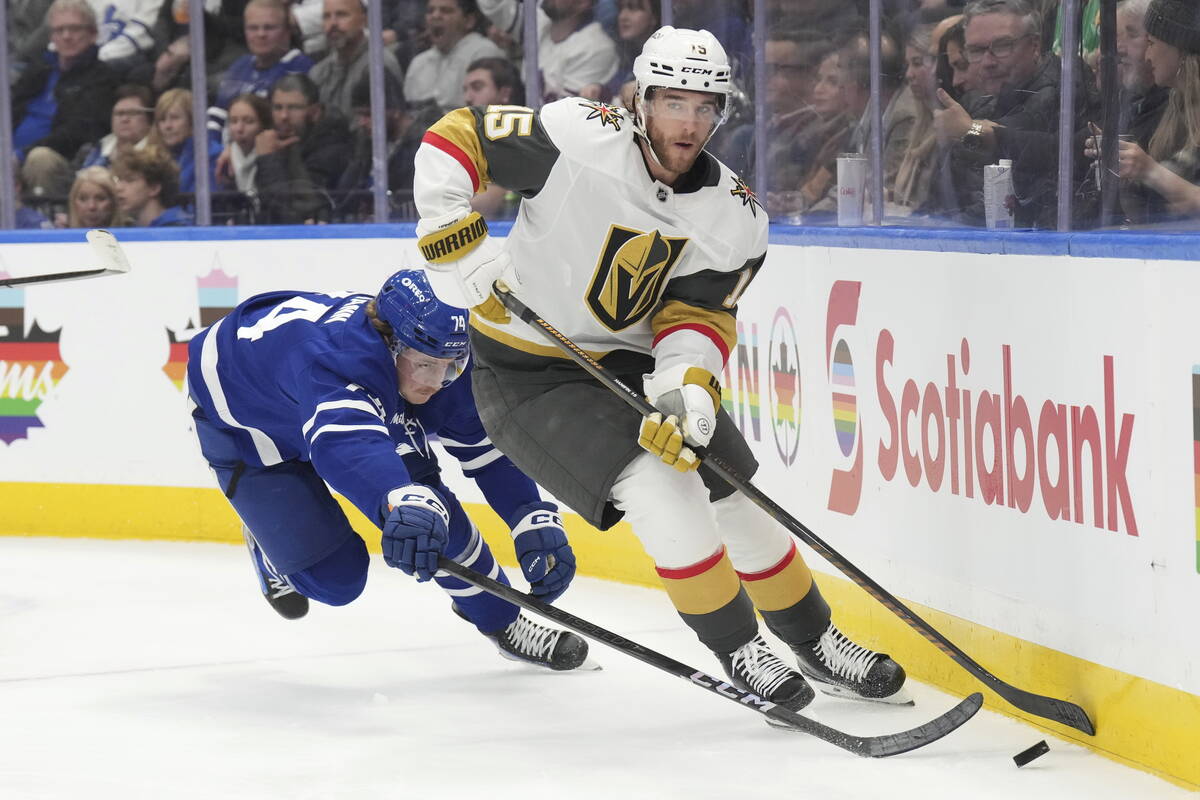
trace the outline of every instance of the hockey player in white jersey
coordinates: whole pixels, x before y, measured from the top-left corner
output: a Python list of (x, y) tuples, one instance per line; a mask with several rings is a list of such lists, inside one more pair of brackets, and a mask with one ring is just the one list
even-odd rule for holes
[[(746, 443), (721, 406), (717, 377), (736, 341), (736, 303), (763, 264), (767, 246), (767, 216), (748, 186), (703, 149), (722, 120), (730, 87), (730, 69), (722, 46), (709, 32), (663, 28), (651, 36), (634, 65), (636, 96), (633, 112), (573, 97), (552, 103), (537, 112), (513, 105), (457, 109), (430, 128), (416, 156), (415, 201), (421, 216), (417, 230), (434, 289), (446, 299), (472, 307), (475, 396), (490, 439), (525, 472), (595, 526), (605, 530), (623, 517), (631, 523), (682, 618), (717, 656), (736, 685), (796, 710), (814, 697), (806, 677), (833, 695), (902, 702), (905, 672), (893, 659), (856, 644), (840, 632), (789, 532), (740, 494), (698, 465), (686, 443), (707, 446), (746, 476), (758, 467)], [(643, 419), (521, 321), (511, 318), (491, 290), (496, 279), (629, 385), (639, 386), (663, 414)], [(518, 217), (503, 247), (488, 238), (486, 223), (470, 210), (469, 199), (492, 180), (523, 195)], [(800, 673), (773, 652), (758, 631), (754, 608), (798, 657)]]
[(190, 341), (187, 377), (196, 433), (221, 488), (239, 515), (264, 596), (282, 616), (304, 617), (310, 599), (331, 605), (349, 604), (364, 590), (369, 562), (367, 549), (327, 489), (326, 482), (350, 500), (381, 530), (384, 561), (423, 581), (433, 578), (453, 599), (453, 609), (497, 645), (503, 655), (558, 670), (573, 669), (586, 659), (587, 643), (573, 633), (547, 628), (519, 613), (518, 607), (436, 569), (441, 555), (508, 584), (488, 546), (442, 478), (428, 438), (436, 434), (513, 532), (515, 551), (533, 593), (549, 603), (566, 589), (574, 575), (574, 560), (556, 506), (541, 499), (536, 488), (487, 438), (471, 395), (467, 311), (439, 302), (420, 270), (401, 270), (389, 278), (377, 296), (279, 292), (253, 296)]

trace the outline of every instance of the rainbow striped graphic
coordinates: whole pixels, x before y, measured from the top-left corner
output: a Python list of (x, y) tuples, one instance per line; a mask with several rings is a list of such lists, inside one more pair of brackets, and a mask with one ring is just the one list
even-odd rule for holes
[(1200, 365), (1194, 365), (1192, 369), (1193, 417), (1193, 461), (1195, 504), (1196, 541), (1196, 569), (1200, 574)]
[[(206, 275), (198, 279), (199, 328), (207, 327), (228, 313), (237, 305), (238, 299), (237, 279), (228, 275), (216, 266)], [(186, 340), (180, 341), (174, 331), (168, 329), (169, 347), (169, 358), (163, 370), (180, 391), (184, 391), (185, 380), (188, 357), (188, 344)]]
[(797, 455), (801, 417), (799, 358), (797, 341), (791, 316), (785, 308), (779, 307), (775, 314), (768, 346), (769, 354), (768, 358), (769, 370), (772, 429), (778, 453), (784, 464), (790, 466)]
[(0, 292), (0, 441), (10, 444), (17, 439), (27, 438), (29, 429), (43, 426), (36, 413), (43, 400), (53, 389), (69, 368), (62, 362), (59, 347), (60, 332), (48, 333), (33, 322), (26, 333), (26, 318), (24, 306), (24, 290), (17, 288), (2, 288)]
[(760, 401), (758, 363), (759, 351), (757, 325), (744, 325), (740, 320), (737, 324), (738, 338), (735, 353), (737, 358), (731, 357), (724, 366), (721, 383), (722, 407), (734, 420), (742, 434), (759, 439), (760, 423)]
[(848, 457), (852, 454), (857, 433), (858, 419), (853, 365), (848, 346), (845, 340), (839, 340), (836, 346), (833, 360), (831, 380), (834, 387), (833, 396), (833, 409), (834, 425), (839, 446), (843, 454)]

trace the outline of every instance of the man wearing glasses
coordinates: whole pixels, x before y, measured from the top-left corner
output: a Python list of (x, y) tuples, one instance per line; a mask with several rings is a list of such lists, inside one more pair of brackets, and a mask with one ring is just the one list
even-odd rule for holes
[(86, 144), (108, 133), (110, 112), (113, 106), (117, 77), (110, 67), (98, 60), (96, 16), (86, 0), (56, 0), (48, 9), (46, 18), (52, 49), (46, 50), (40, 63), (32, 64), (23, 71), (12, 91), (14, 148), (22, 163), (22, 180), (28, 191), (41, 196), (66, 196), (73, 174), (68, 162)]
[(218, 90), (215, 105), (209, 109), (209, 129), (218, 131), (223, 130), (229, 106), (233, 99), (244, 93), (253, 93), (265, 98), (279, 79), (288, 74), (307, 74), (315, 63), (298, 49), (291, 48), (287, 8), (281, 0), (250, 0), (244, 11), (244, 30), (248, 54), (234, 61), (222, 77)]
[[(965, 39), (964, 54), (969, 63), (976, 92), (965, 100), (966, 108), (939, 88), (937, 97), (943, 108), (935, 113), (935, 129), (951, 160), (963, 222), (982, 224), (982, 167), (1003, 158), (1011, 159), (1018, 206), (1015, 217), (1018, 227), (1056, 227), (1057, 141), (1061, 63), (1057, 57), (1042, 52), (1040, 15), (1024, 0), (973, 0), (964, 9)], [(1096, 101), (1081, 84), (1077, 89), (1077, 115), (1083, 115)]]

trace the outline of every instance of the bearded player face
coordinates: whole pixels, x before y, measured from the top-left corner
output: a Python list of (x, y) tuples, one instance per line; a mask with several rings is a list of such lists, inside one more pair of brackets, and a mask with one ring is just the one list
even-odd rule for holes
[(669, 88), (660, 88), (652, 91), (647, 98), (645, 111), (646, 131), (655, 154), (664, 168), (673, 173), (682, 174), (690, 169), (721, 118), (721, 110), (716, 94)]

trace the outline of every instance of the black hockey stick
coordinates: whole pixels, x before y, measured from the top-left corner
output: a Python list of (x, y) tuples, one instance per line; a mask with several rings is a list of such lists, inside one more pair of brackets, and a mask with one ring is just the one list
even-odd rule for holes
[(0, 287), (8, 288), (33, 284), (43, 284), (125, 273), (129, 271), (129, 263), (116, 239), (108, 230), (94, 229), (87, 232), (86, 237), (94, 255), (99, 261), (100, 267), (66, 272), (51, 273), (29, 276), (0, 278)]
[[(1022, 690), (993, 675), (895, 597), (746, 479), (724, 460), (702, 447), (694, 447), (694, 451), (704, 465), (748, 498), (797, 537), (806, 543), (867, 592), (954, 661), (1011, 704), (1028, 713), (1069, 726), (1089, 735), (1094, 735), (1094, 727), (1086, 712), (1076, 704)], [(657, 413), (657, 409), (638, 392), (629, 387), (498, 283), (493, 289), (505, 306), (561, 349), (573, 360), (642, 415)]]
[(859, 756), (881, 758), (899, 754), (920, 748), (949, 734), (967, 721), (981, 708), (983, 700), (981, 693), (974, 693), (940, 716), (911, 730), (878, 736), (858, 736), (832, 728), (765, 700), (757, 695), (737, 688), (726, 681), (705, 673), (637, 643), (461, 565), (442, 556), (438, 561), (440, 569), (507, 601), (554, 621), (579, 634), (600, 642), (656, 668), (686, 680), (717, 695), (770, 718), (776, 726), (812, 735)]

